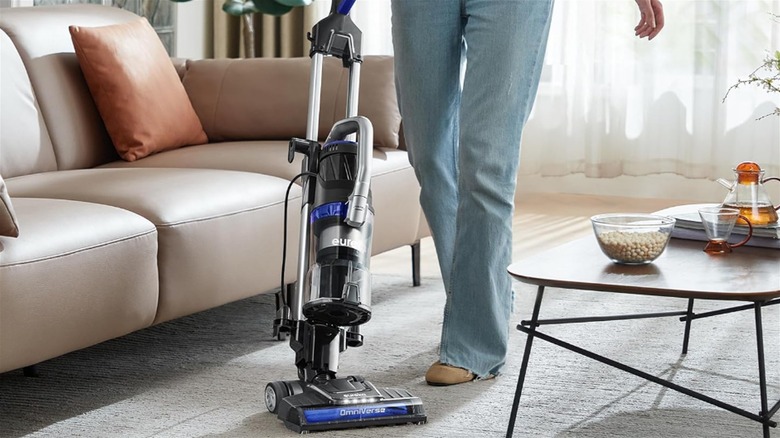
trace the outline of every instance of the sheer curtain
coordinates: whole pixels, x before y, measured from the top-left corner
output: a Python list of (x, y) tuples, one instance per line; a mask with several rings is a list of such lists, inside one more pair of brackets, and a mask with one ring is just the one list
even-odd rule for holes
[(638, 176), (659, 173), (672, 173), (691, 178), (714, 178), (731, 175), (731, 168), (742, 160), (758, 161), (769, 173), (776, 174), (780, 169), (780, 116), (755, 120), (780, 105), (780, 97), (757, 88), (740, 87), (722, 101), (730, 86), (755, 70), (769, 53), (780, 48), (780, 23), (769, 13), (780, 14), (780, 1), (665, 1), (664, 7), (667, 24), (659, 37), (651, 42), (634, 38), (632, 29), (637, 20), (635, 2), (623, 0), (575, 0), (557, 2), (550, 38), (543, 81), (523, 145), (522, 172), (547, 176), (582, 173), (590, 177)]
[[(739, 87), (723, 100), (730, 86), (755, 70), (769, 54), (780, 49), (780, 17), (780, 0), (664, 0), (666, 28), (651, 42), (634, 38), (633, 29), (639, 18), (634, 0), (556, 0), (542, 80), (534, 109), (525, 131), (522, 148), (521, 174), (551, 176), (582, 174), (591, 177), (635, 176), (668, 173), (694, 178), (729, 177), (735, 164), (745, 160), (757, 161), (771, 175), (780, 174), (780, 117), (772, 116), (755, 120), (780, 106), (780, 96), (755, 87)], [(352, 17), (364, 33), (364, 54), (392, 54), (389, 0), (365, 0), (356, 2)], [(330, 1), (316, 1), (326, 12)]]

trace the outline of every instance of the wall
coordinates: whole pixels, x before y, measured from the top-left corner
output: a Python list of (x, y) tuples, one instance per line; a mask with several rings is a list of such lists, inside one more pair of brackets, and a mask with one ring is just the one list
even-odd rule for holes
[[(728, 192), (726, 188), (714, 181), (703, 179), (691, 179), (676, 175), (669, 174), (641, 176), (642, 177), (623, 176), (616, 178), (587, 178), (581, 174), (558, 177), (543, 177), (536, 175), (520, 175), (518, 179), (516, 200), (526, 193), (555, 193), (594, 194), (612, 196), (679, 200), (683, 203), (717, 203), (722, 202)], [(780, 204), (780, 182), (770, 181), (764, 185), (765, 190), (769, 197), (776, 205)], [(727, 180), (734, 180), (734, 174), (727, 174), (719, 176)]]
[(175, 21), (176, 25), (175, 44), (175, 55), (182, 58), (197, 59), (209, 58), (213, 57), (213, 48), (211, 44), (213, 37), (213, 28), (212, 24), (213, 18), (214, 0), (192, 0), (188, 2), (175, 4)]

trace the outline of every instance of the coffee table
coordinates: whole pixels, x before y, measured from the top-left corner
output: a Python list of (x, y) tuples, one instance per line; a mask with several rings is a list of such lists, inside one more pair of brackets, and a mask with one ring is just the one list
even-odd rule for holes
[[(534, 338), (538, 338), (593, 359), (761, 423), (764, 437), (770, 437), (770, 427), (775, 428), (778, 424), (770, 418), (780, 409), (780, 400), (770, 407), (767, 398), (767, 388), (762, 321), (762, 308), (780, 303), (780, 251), (775, 249), (740, 247), (729, 255), (712, 256), (702, 252), (704, 242), (678, 239), (671, 239), (666, 251), (651, 264), (640, 266), (625, 266), (612, 263), (601, 252), (594, 236), (588, 236), (549, 250), (509, 266), (508, 272), (519, 281), (539, 286), (530, 320), (521, 321), (516, 328), (527, 334), (526, 343), (506, 436), (512, 436)], [(761, 411), (756, 414), (595, 353), (541, 332), (538, 328), (545, 325), (677, 316), (685, 325), (682, 354), (687, 353), (692, 321), (697, 319), (752, 309), (755, 315)], [(573, 294), (583, 290), (602, 291), (606, 293), (674, 297), (687, 300), (687, 307), (684, 311), (608, 316), (539, 319), (545, 287), (562, 288)], [(694, 300), (717, 300), (728, 304), (722, 309), (701, 313), (694, 313)]]

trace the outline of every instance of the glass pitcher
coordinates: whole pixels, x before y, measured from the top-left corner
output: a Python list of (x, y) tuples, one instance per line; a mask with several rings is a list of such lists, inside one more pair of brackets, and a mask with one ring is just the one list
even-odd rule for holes
[[(766, 182), (771, 180), (780, 181), (779, 177), (772, 177), (764, 178), (764, 172), (757, 163), (745, 161), (739, 164), (733, 169), (737, 180), (729, 181), (721, 178), (716, 181), (728, 188), (729, 192), (722, 204), (723, 207), (740, 209), (740, 214), (746, 216), (752, 224), (757, 226), (772, 224), (778, 222), (778, 215), (776, 210), (780, 209), (780, 205), (774, 206), (770, 200), (763, 185)], [(745, 226), (746, 222), (739, 218), (738, 223)]]

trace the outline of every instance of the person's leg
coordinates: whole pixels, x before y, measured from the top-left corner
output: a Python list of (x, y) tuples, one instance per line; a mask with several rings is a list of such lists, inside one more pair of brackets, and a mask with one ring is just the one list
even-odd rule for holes
[(404, 135), (409, 149), (411, 162), (421, 185), (420, 202), (431, 230), (446, 290), (448, 291), (455, 231), (455, 220), (457, 205), (457, 153), (458, 111), (460, 100), (459, 72), (461, 63), (462, 35), (462, 20), (459, 1), (427, 0), (392, 0), (392, 27), (395, 68), (399, 105), (403, 120)]
[(507, 349), (509, 322), (512, 313), (513, 295), (510, 278), (506, 270), (511, 261), (513, 207), (521, 134), (535, 97), (544, 56), (552, 9), (552, 0), (465, 0), (467, 60), (459, 124), (458, 189), (459, 199), (450, 285), (450, 307), (444, 321), (440, 362), (470, 370), (479, 377), (498, 374), (504, 365)]

